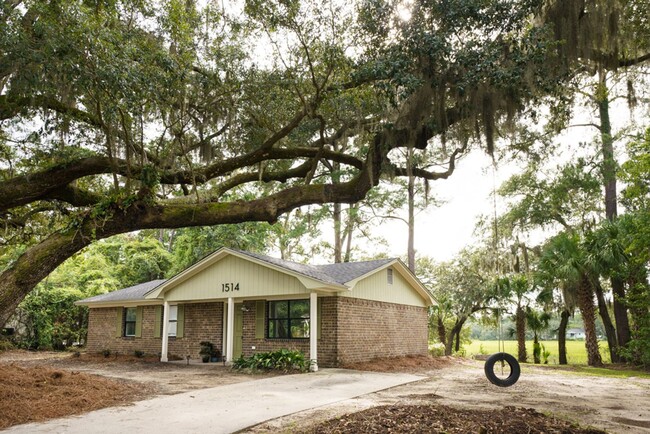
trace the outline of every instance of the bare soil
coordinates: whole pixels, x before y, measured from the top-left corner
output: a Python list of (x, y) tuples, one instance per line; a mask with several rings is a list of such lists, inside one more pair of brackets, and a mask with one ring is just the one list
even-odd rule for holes
[[(397, 370), (427, 375), (423, 380), (338, 403), (280, 418), (252, 428), (248, 432), (260, 433), (273, 432), (313, 432), (317, 433), (342, 432), (468, 432), (483, 433), (536, 432), (559, 433), (589, 432), (634, 433), (650, 433), (650, 378), (616, 378), (589, 376), (569, 371), (524, 365), (519, 381), (510, 388), (497, 387), (488, 382), (484, 375), (482, 362), (451, 358), (433, 359), (432, 367), (426, 367), (426, 362), (404, 359), (400, 361), (394, 359), (377, 362), (378, 370), (385, 371)], [(408, 428), (404, 431), (391, 423), (392, 418), (403, 419)], [(350, 366), (374, 371), (371, 364)], [(435, 430), (436, 421), (443, 423), (444, 429)], [(578, 424), (585, 432), (574, 426), (569, 428), (565, 423)], [(412, 420), (422, 420), (416, 426)], [(500, 425), (489, 425), (497, 420)]]
[(80, 354), (76, 358), (73, 353), (12, 351), (0, 352), (0, 429), (24, 423), (35, 422), (87, 412), (107, 407), (126, 405), (158, 395), (166, 395), (256, 379), (275, 374), (242, 374), (218, 363), (202, 364), (181, 362), (161, 363), (155, 358), (140, 358), (124, 355), (105, 357), (100, 354)]
[[(571, 372), (524, 366), (520, 382), (509, 388), (500, 388), (489, 383), (483, 373), (483, 363), (453, 358), (406, 357), (353, 365), (348, 368), (389, 372), (394, 371), (415, 373), (424, 376), (421, 381), (276, 419), (252, 428), (247, 432), (314, 432), (319, 433), (342, 432), (436, 432), (517, 433), (521, 432), (570, 433), (596, 433), (600, 429), (615, 433), (650, 433), (650, 380), (642, 378), (617, 378), (595, 377)], [(167, 363), (121, 355), (105, 358), (101, 355), (56, 353), (9, 351), (0, 353), (0, 429), (15, 424), (80, 413), (107, 406), (123, 405), (155, 395), (175, 393), (256, 379), (270, 374), (240, 374), (218, 363), (200, 364), (181, 362)], [(14, 409), (24, 409), (27, 416), (16, 416)], [(95, 407), (83, 406), (90, 401)]]

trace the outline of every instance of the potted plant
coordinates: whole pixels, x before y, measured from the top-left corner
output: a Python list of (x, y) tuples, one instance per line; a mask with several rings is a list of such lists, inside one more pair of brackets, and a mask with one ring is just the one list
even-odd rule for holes
[(202, 357), (203, 364), (209, 362), (211, 357), (214, 352), (214, 346), (211, 342), (207, 341), (203, 341), (200, 344), (201, 348), (199, 353)]
[(210, 361), (213, 362), (217, 362), (221, 360), (221, 351), (218, 349), (214, 349), (210, 355)]

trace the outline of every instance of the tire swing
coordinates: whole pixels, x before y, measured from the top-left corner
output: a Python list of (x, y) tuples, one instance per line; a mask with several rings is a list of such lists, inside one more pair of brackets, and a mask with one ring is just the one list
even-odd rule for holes
[[(497, 324), (498, 352), (489, 356), (484, 365), (484, 371), (487, 378), (492, 384), (501, 387), (509, 387), (513, 385), (518, 381), (521, 371), (520, 366), (515, 357), (508, 353), (504, 352), (505, 345), (502, 346), (501, 334), (502, 330), (501, 317), (501, 311), (497, 309)], [(496, 163), (493, 167), (493, 194), (494, 216), (494, 252), (497, 253), (497, 223), (496, 196), (495, 179)], [(496, 267), (498, 270), (498, 263)], [(506, 363), (508, 367), (506, 370)]]
[(500, 387), (508, 387), (514, 385), (519, 379), (521, 371), (519, 363), (514, 356), (503, 351), (501, 337), (501, 317), (500, 310), (497, 308), (498, 318), (498, 327), (497, 331), (498, 343), (498, 352), (489, 356), (485, 363), (484, 368), (485, 374), (488, 380), (493, 384)]
[[(502, 352), (494, 353), (486, 360), (484, 368), (486, 377), (493, 384), (500, 387), (508, 387), (514, 385), (518, 380), (520, 376), (520, 367), (518, 362), (515, 357), (508, 353)], [(509, 375), (505, 375), (507, 371), (505, 368), (506, 363), (509, 367)], [(499, 372), (498, 364), (500, 364), (500, 375)]]

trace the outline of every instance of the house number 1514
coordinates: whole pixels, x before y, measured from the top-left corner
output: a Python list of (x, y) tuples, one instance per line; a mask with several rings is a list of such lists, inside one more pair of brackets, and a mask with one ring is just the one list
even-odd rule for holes
[(228, 292), (235, 291), (239, 291), (239, 283), (223, 283), (222, 286), (222, 292)]

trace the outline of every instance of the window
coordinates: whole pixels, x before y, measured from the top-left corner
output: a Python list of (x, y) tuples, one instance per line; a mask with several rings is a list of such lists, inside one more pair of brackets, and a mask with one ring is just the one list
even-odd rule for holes
[(134, 337), (136, 333), (136, 322), (137, 316), (136, 307), (129, 308), (124, 308), (124, 337)]
[(268, 303), (268, 338), (287, 339), (302, 339), (309, 338), (310, 306), (309, 300), (288, 300), (286, 301), (272, 301)]
[(387, 270), (387, 283), (389, 284), (393, 284), (393, 269), (389, 268)]
[(168, 332), (168, 337), (177, 337), (178, 312), (178, 305), (171, 305), (169, 308)]

